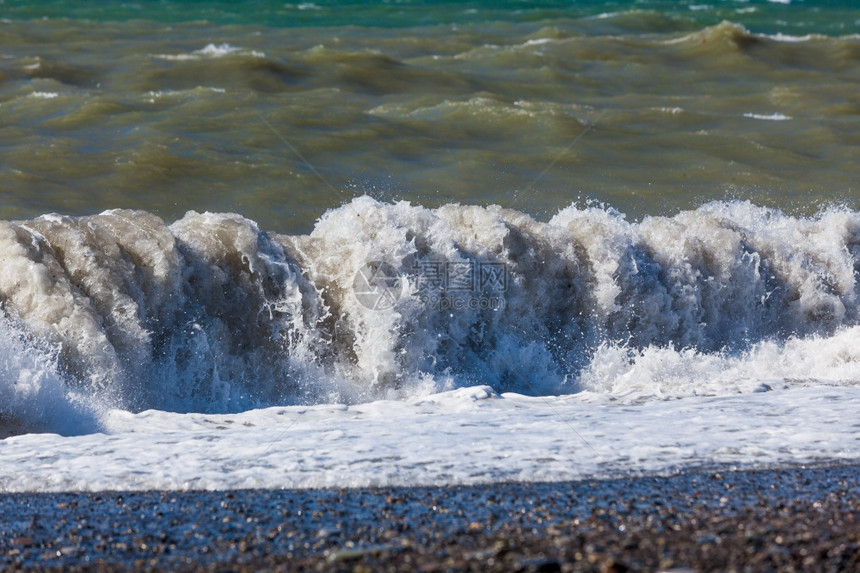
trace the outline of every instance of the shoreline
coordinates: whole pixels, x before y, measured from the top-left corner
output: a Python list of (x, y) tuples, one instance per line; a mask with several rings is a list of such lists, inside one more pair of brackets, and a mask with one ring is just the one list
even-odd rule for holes
[(131, 568), (149, 570), (456, 571), (616, 571), (639, 570), (849, 570), (860, 566), (860, 463), (753, 470), (713, 469), (686, 471), (672, 476), (630, 477), (547, 483), (502, 483), (474, 486), (294, 490), (174, 491), (0, 494), (0, 568), (11, 571), (117, 571)]

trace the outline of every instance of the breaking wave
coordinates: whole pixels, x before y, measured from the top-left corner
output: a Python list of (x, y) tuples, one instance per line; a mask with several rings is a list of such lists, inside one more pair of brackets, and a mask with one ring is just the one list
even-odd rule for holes
[(745, 202), (717, 202), (670, 217), (649, 217), (635, 224), (610, 208), (570, 206), (545, 223), (511, 209), (450, 204), (434, 209), (361, 197), (322, 216), (309, 236), (269, 234), (241, 215), (191, 212), (170, 226), (148, 212), (116, 210), (81, 218), (48, 215), (24, 222), (0, 222), (0, 345), (6, 358), (0, 368), (0, 430), (8, 434), (38, 429), (69, 433), (92, 431), (104, 409), (228, 412), (270, 405), (394, 398), (476, 384), (532, 395), (587, 391), (665, 397), (762, 390), (776, 383), (857, 383), (860, 358), (857, 293), (860, 258), (860, 213), (837, 207), (805, 219)]

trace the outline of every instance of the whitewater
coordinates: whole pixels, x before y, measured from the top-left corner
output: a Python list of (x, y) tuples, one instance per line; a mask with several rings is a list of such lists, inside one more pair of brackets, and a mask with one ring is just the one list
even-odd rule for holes
[(148, 212), (116, 210), (78, 218), (53, 215), (0, 224), (0, 349), (0, 422), (0, 487), (4, 491), (277, 488), (550, 481), (728, 465), (741, 468), (857, 460), (860, 455), (860, 356), (857, 271), (860, 264), (860, 213), (837, 206), (806, 218), (740, 201), (711, 203), (670, 217), (647, 217), (636, 223), (606, 205), (572, 205), (544, 222), (510, 209), (450, 204), (434, 209), (361, 197), (323, 214), (310, 235), (288, 236), (265, 231), (241, 215), (191, 212), (169, 225)]

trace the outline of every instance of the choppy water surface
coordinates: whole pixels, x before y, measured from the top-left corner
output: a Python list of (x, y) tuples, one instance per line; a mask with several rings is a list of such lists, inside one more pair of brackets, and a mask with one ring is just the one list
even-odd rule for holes
[[(149, 21), (114, 21), (132, 16), (136, 7), (78, 13), (59, 1), (50, 5), (88, 19), (9, 20), (0, 24), (1, 218), (32, 217), (43, 213), (90, 214), (109, 208), (143, 208), (172, 222), (190, 209), (238, 212), (277, 232), (306, 232), (325, 210), (364, 193), (381, 199), (404, 198), (429, 206), (451, 202), (499, 204), (546, 217), (576, 200), (596, 198), (636, 219), (644, 214), (671, 214), (716, 198), (741, 197), (791, 210), (814, 211), (823, 201), (856, 201), (860, 128), (860, 41), (850, 8), (826, 11), (769, 3), (720, 2), (713, 8), (582, 5), (575, 9), (517, 10), (475, 8), (484, 20), (444, 5), (424, 12), (442, 15), (423, 23), (412, 4), (398, 5), (404, 18), (392, 17), (393, 6), (368, 11), (385, 27), (343, 26), (334, 13), (357, 14), (360, 6), (279, 7), (315, 20), (267, 18), (262, 7), (235, 21), (218, 4), (191, 17), (187, 4), (168, 4)], [(7, 14), (19, 18), (35, 15), (32, 6), (12, 4)]]

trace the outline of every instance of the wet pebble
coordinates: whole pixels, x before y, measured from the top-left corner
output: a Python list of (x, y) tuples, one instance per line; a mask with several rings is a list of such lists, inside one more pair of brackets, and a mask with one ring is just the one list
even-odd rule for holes
[(122, 492), (0, 495), (0, 569), (11, 571), (116, 571), (134, 569), (233, 571), (281, 570), (302, 571), (449, 571), (596, 572), (718, 570), (860, 570), (860, 485), (858, 465), (743, 471), (726, 468), (662, 477), (621, 478), (580, 482), (522, 484), (516, 483), (461, 487), (291, 491), (247, 490), (228, 492)]

